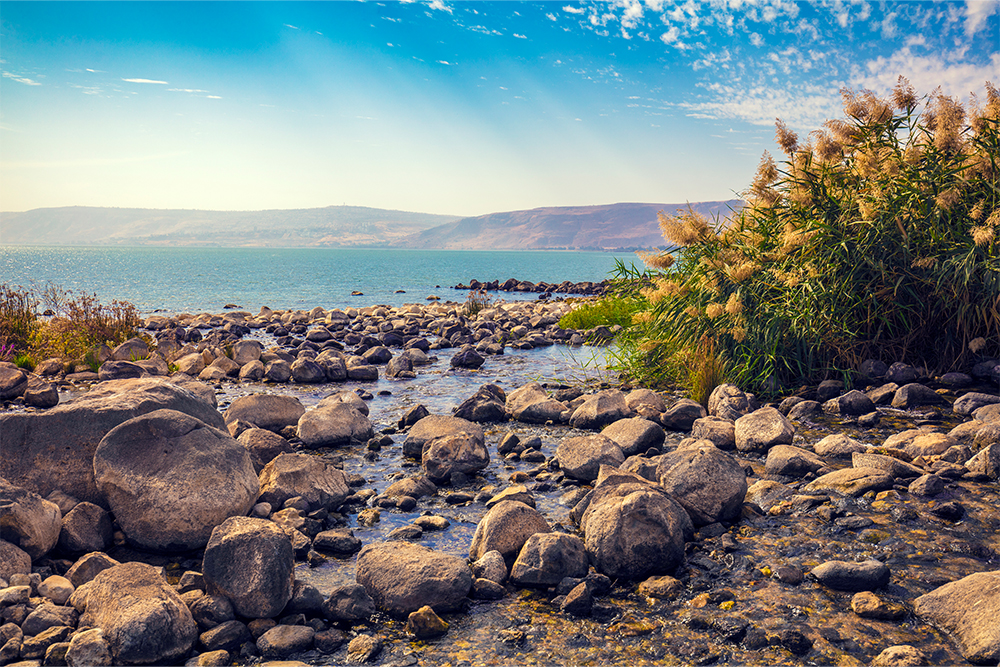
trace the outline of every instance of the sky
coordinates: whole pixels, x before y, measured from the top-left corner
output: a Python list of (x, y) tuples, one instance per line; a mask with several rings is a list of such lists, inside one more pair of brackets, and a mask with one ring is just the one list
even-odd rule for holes
[(637, 0), (543, 2), (428, 0), (405, 2), (3, 2), (0, 6), (0, 211), (67, 206), (233, 210), (283, 209), (349, 205), (467, 216), (547, 206), (575, 206), (627, 202), (671, 203), (732, 199), (748, 188), (763, 150), (778, 154), (773, 134), (776, 117), (803, 135), (840, 116), (842, 88), (887, 93), (902, 74), (922, 93), (939, 91), (966, 101), (989, 81), (1000, 85), (1000, 0), (935, 1)]

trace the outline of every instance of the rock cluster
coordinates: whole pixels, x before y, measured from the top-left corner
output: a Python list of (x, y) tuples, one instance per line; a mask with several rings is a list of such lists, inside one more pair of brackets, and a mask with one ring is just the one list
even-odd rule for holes
[(470, 290), (520, 292), (554, 294), (552, 293), (593, 296), (604, 294), (609, 285), (609, 281), (605, 280), (598, 283), (590, 282), (575, 283), (567, 281), (557, 284), (542, 282), (536, 284), (529, 281), (521, 281), (511, 278), (502, 283), (498, 280), (484, 282), (474, 279), (470, 281), (468, 285), (458, 284), (453, 288), (457, 290)]

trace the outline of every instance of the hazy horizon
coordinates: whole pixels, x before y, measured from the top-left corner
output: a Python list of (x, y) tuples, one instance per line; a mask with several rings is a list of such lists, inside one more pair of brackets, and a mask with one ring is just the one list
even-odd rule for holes
[(611, 2), (504, 2), (431, 0), (419, 2), (4, 2), (0, 26), (0, 209), (7, 213), (68, 206), (225, 211), (292, 210), (343, 205), (469, 217), (491, 212), (628, 202), (722, 201), (737, 198), (749, 184), (763, 150), (777, 154), (773, 124), (778, 116), (802, 136), (840, 114), (841, 87), (887, 93), (901, 73), (924, 95), (940, 85), (943, 93), (966, 99), (1000, 71), (1000, 17), (996, 0), (909, 2), (750, 0), (618, 0)]

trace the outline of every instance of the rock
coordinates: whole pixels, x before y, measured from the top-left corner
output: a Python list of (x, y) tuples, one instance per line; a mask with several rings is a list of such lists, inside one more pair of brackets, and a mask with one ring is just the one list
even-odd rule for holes
[(911, 365), (901, 362), (895, 362), (889, 366), (885, 374), (885, 381), (892, 382), (901, 385), (914, 382), (920, 378), (920, 373)]
[(852, 467), (857, 468), (868, 468), (882, 471), (898, 479), (912, 479), (924, 474), (921, 469), (897, 458), (869, 452), (857, 452), (852, 455)]
[(57, 626), (48, 629), (33, 636), (24, 636), (21, 641), (20, 654), (21, 658), (28, 661), (47, 657), (46, 665), (55, 662), (63, 662), (64, 660), (59, 658), (60, 654), (64, 657), (68, 645), (67, 641), (73, 631), (73, 627), (63, 626)]
[(944, 403), (944, 399), (930, 388), (920, 384), (911, 382), (900, 387), (895, 393), (891, 403), (892, 407), (900, 409), (906, 409), (918, 406), (927, 405), (934, 405)]
[(58, 575), (51, 575), (41, 582), (38, 587), (38, 593), (43, 596), (53, 601), (54, 605), (65, 605), (74, 591), (74, 587), (70, 581), (66, 578)]
[[(662, 455), (657, 468), (657, 476), (660, 486), (686, 510), (694, 524), (699, 526), (717, 522), (730, 522), (737, 518), (747, 491), (746, 474), (743, 468), (734, 458), (717, 448), (707, 445), (681, 449)], [(712, 480), (712, 484), (706, 484), (704, 480)]]
[(748, 488), (744, 501), (757, 507), (763, 512), (767, 512), (773, 506), (779, 502), (788, 498), (792, 495), (792, 488), (773, 480), (758, 480), (753, 485)]
[(557, 585), (564, 577), (584, 577), (587, 573), (589, 564), (586, 550), (583, 540), (573, 535), (547, 532), (534, 534), (526, 541), (512, 567), (509, 579), (518, 586), (547, 587)]
[(314, 648), (321, 653), (329, 655), (335, 652), (346, 640), (344, 633), (335, 628), (317, 632), (314, 638)]
[(425, 605), (416, 611), (409, 614), (406, 625), (406, 631), (412, 634), (419, 640), (423, 640), (441, 636), (447, 633), (449, 625), (438, 616), (431, 607)]
[(651, 415), (655, 414), (659, 415), (667, 410), (666, 404), (661, 396), (652, 390), (644, 388), (640, 388), (632, 391), (625, 396), (626, 404), (631, 411), (641, 414), (644, 411)]
[(66, 664), (70, 667), (90, 667), (98, 665), (112, 665), (111, 651), (102, 629), (98, 627), (79, 631), (73, 635), (65, 657)]
[(708, 416), (696, 420), (691, 426), (691, 437), (697, 439), (704, 439), (713, 442), (718, 449), (729, 450), (734, 449), (736, 445), (735, 434), (735, 425), (733, 421), (725, 418), (714, 416)]
[(416, 476), (404, 478), (395, 482), (388, 487), (382, 495), (385, 497), (401, 497), (405, 496), (417, 499), (426, 496), (433, 495), (437, 492), (437, 487), (430, 479), (423, 475), (416, 475)]
[(259, 475), (260, 488), (259, 501), (268, 503), (273, 507), (282, 507), (289, 498), (302, 497), (312, 509), (326, 508), (332, 510), (340, 506), (350, 493), (349, 487), (344, 473), (319, 457), (298, 453), (278, 455), (267, 464)]
[(305, 625), (285, 625), (281, 624), (270, 629), (258, 638), (256, 644), (264, 658), (282, 658), (311, 649), (316, 631), (312, 627)]
[(450, 365), (455, 368), (462, 368), (477, 369), (485, 363), (485, 358), (480, 354), (470, 345), (465, 345), (451, 358)]
[(587, 397), (584, 401), (573, 413), (569, 422), (572, 427), (580, 429), (597, 429), (605, 425), (631, 416), (631, 412), (625, 401), (625, 395), (618, 389), (607, 389)]
[(593, 601), (593, 593), (588, 582), (583, 582), (572, 588), (560, 605), (560, 610), (575, 616), (588, 616), (592, 613)]
[(646, 452), (650, 448), (658, 448), (663, 444), (665, 437), (664, 429), (653, 422), (643, 418), (636, 417), (623, 419), (613, 422), (600, 433), (615, 442), (620, 448), (625, 457)]
[(386, 377), (400, 379), (417, 377), (414, 371), (414, 365), (410, 356), (403, 354), (389, 360), (386, 370)]
[(866, 445), (844, 434), (832, 434), (823, 438), (818, 442), (813, 445), (813, 451), (817, 456), (839, 458), (851, 456), (855, 452), (863, 452), (869, 449)]
[(62, 519), (62, 526), (58, 541), (59, 548), (63, 551), (72, 554), (79, 554), (97, 551), (103, 551), (112, 541), (112, 524), (109, 514), (102, 508), (89, 502), (82, 502), (75, 505)]
[(819, 401), (825, 401), (837, 397), (843, 391), (844, 385), (843, 381), (839, 380), (822, 380), (816, 389), (816, 395)]
[[(193, 645), (197, 637), (197, 627), (187, 607), (154, 567), (143, 563), (133, 562), (114, 566), (98, 574), (88, 586), (85, 611), (80, 620), (81, 625), (102, 629), (113, 660), (119, 664), (148, 664), (152, 663), (179, 664)], [(73, 653), (72, 643), (66, 659)]]
[(471, 567), (474, 577), (488, 580), (501, 585), (505, 582), (508, 576), (507, 566), (502, 555), (499, 551), (493, 550), (485, 553), (477, 560), (472, 563)]
[(111, 359), (118, 361), (130, 361), (132, 362), (144, 359), (149, 355), (149, 347), (145, 341), (137, 337), (133, 337), (120, 344), (114, 348), (111, 354)]
[(434, 415), (428, 415), (414, 424), (403, 444), (403, 455), (410, 458), (422, 459), (423, 451), (427, 443), (436, 437), (461, 433), (468, 433), (485, 443), (485, 438), (482, 427), (470, 421), (453, 417)]
[(596, 479), (601, 465), (619, 466), (624, 462), (625, 457), (620, 447), (612, 440), (602, 434), (563, 438), (557, 448), (556, 455), (560, 468), (566, 476), (583, 481), (592, 481)]
[(322, 611), (324, 600), (323, 596), (316, 587), (299, 580), (294, 581), (292, 596), (283, 611), (283, 615), (296, 614), (301, 613), (311, 617), (319, 615)]
[(204, 358), (201, 353), (192, 353), (183, 356), (175, 360), (174, 364), (177, 368), (178, 372), (192, 377), (196, 377), (205, 369), (207, 365)]
[(978, 408), (972, 412), (972, 417), (977, 420), (986, 423), (993, 423), (1000, 422), (1000, 404), (991, 404)]
[(505, 405), (507, 411), (513, 419), (527, 423), (546, 423), (547, 421), (560, 422), (562, 414), (567, 411), (567, 406), (561, 402), (549, 397), (540, 384), (534, 382), (525, 385), (507, 394)]
[(308, 358), (297, 358), (291, 365), (291, 378), (295, 383), (302, 384), (313, 384), (325, 382), (327, 378), (325, 369), (319, 364), (313, 360)]
[(241, 367), (238, 374), (238, 379), (242, 381), (261, 381), (265, 376), (265, 366), (260, 360), (254, 360), (248, 362)]
[[(235, 620), (235, 615), (232, 606), (228, 599), (222, 596), (206, 594), (200, 589), (196, 590), (202, 594), (188, 605), (194, 619), (201, 629), (206, 630), (212, 629)], [(240, 635), (239, 629), (234, 626), (220, 633), (231, 637), (233, 634)], [(225, 648), (230, 649), (217, 642), (222, 634), (218, 634), (212, 637), (216, 644), (211, 649)], [(208, 646), (203, 637), (202, 642)]]
[(277, 432), (288, 426), (296, 426), (305, 409), (296, 397), (284, 395), (258, 393), (240, 397), (234, 400), (223, 415), (227, 424), (239, 419), (252, 424), (258, 427)]
[(825, 461), (819, 456), (807, 450), (789, 445), (777, 445), (769, 450), (765, 465), (765, 473), (771, 475), (779, 475), (793, 477), (802, 477), (809, 473), (814, 473), (826, 465)]
[(187, 390), (160, 378), (138, 379), (103, 382), (77, 399), (43, 412), (20, 412), (0, 414), (0, 449), (4, 454), (0, 459), (0, 477), (45, 496), (58, 489), (80, 500), (89, 502), (105, 507), (107, 502), (94, 481), (93, 456), (102, 438), (115, 427), (129, 419), (161, 409), (171, 409), (190, 415), (214, 427), (224, 429), (225, 424), (215, 407)]
[(31, 571), (31, 558), (29, 554), (15, 545), (0, 538), (0, 579), (8, 582), (13, 574), (23, 574), (28, 575)]
[(29, 383), (23, 394), (23, 399), (26, 406), (44, 409), (55, 407), (59, 402), (59, 395), (55, 385), (47, 382), (29, 380)]
[(249, 452), (254, 469), (258, 474), (269, 462), (281, 453), (294, 453), (293, 449), (286, 439), (268, 430), (252, 427), (241, 432), (237, 438), (237, 442), (243, 446)]
[(865, 394), (857, 390), (852, 390), (835, 398), (828, 400), (823, 406), (824, 411), (834, 414), (849, 415), (858, 416), (868, 414), (876, 410), (875, 403)]
[[(57, 505), (46, 500), (33, 491), (16, 485), (0, 477), (0, 538), (27, 553), (32, 561), (40, 558), (56, 545), (61, 527), (61, 511)], [(4, 457), (8, 455), (8, 450), (4, 449)]]
[(860, 563), (834, 560), (826, 562), (812, 569), (811, 574), (823, 585), (836, 590), (851, 591), (871, 591), (886, 586), (890, 579), (890, 571), (884, 564), (876, 560), (869, 560)]
[(870, 618), (878, 620), (897, 621), (905, 617), (907, 611), (900, 605), (887, 603), (870, 591), (857, 592), (852, 598), (851, 608), (854, 613), (863, 618)]
[[(289, 382), (292, 377), (292, 369), (290, 363), (281, 359), (277, 359), (266, 364), (264, 368), (264, 380), (281, 384)], [(259, 424), (257, 426), (265, 427)]]
[(378, 607), (398, 617), (402, 617), (428, 604), (438, 613), (456, 609), (467, 596), (472, 586), (472, 574), (467, 564), (461, 559), (404, 541), (368, 544), (359, 554), (357, 564), (357, 580), (366, 590)]
[(279, 614), (291, 598), (294, 580), (294, 561), (291, 542), (286, 534), (277, 526), (269, 521), (244, 517), (231, 517), (214, 530), (205, 550), (202, 569), (208, 593), (228, 597), (236, 614), (249, 618), (270, 617)]
[(116, 427), (103, 438), (94, 455), (95, 479), (116, 517), (117, 521), (131, 542), (153, 550), (189, 550), (204, 546), (214, 528), (228, 517), (246, 514), (257, 499), (258, 481), (248, 452), (225, 431), (211, 427), (193, 417), (174, 410), (158, 410), (130, 420)]
[(467, 399), (459, 406), (454, 415), (457, 418), (463, 419), (474, 422), (495, 422), (506, 421), (508, 417), (505, 409), (506, 393), (496, 385), (489, 384), (483, 386), (471, 397)]
[(976, 392), (969, 392), (957, 399), (952, 406), (953, 411), (957, 414), (962, 415), (970, 415), (980, 408), (989, 405), (1000, 404), (1000, 395), (996, 395)]
[(819, 402), (810, 400), (803, 400), (791, 407), (786, 415), (789, 420), (797, 421), (801, 421), (810, 415), (820, 410), (822, 406)]
[(926, 496), (932, 496), (937, 495), (944, 491), (945, 485), (944, 479), (935, 474), (925, 474), (912, 481), (908, 488), (908, 493), (915, 495)]
[(77, 561), (66, 573), (66, 578), (70, 580), (74, 587), (78, 589), (85, 584), (93, 580), (100, 572), (120, 564), (119, 562), (106, 554), (101, 552), (94, 552), (85, 555), (77, 560)]
[(258, 341), (249, 339), (242, 339), (233, 344), (232, 349), (233, 354), (232, 358), (234, 362), (243, 367), (252, 362), (259, 360), (263, 351), (262, 345)]
[(976, 664), (996, 663), (1000, 658), (1000, 627), (994, 622), (1000, 612), (1000, 571), (975, 573), (942, 586), (917, 598), (913, 604), (914, 613), (921, 619), (946, 631), (956, 640), (964, 658)]
[(422, 466), (428, 477), (436, 483), (442, 483), (449, 480), (453, 474), (458, 473), (468, 475), (472, 475), (487, 467), (490, 460), (489, 452), (482, 439), (476, 433), (460, 432), (460, 433), (445, 435), (434, 438), (424, 445), (422, 455)]
[(482, 578), (474, 578), (470, 597), (482, 600), (498, 600), (506, 597), (506, 590), (504, 586), (488, 579)]
[(869, 468), (846, 468), (828, 473), (812, 481), (804, 487), (806, 491), (822, 491), (829, 490), (856, 497), (871, 491), (880, 491), (892, 488), (894, 481), (892, 476), (880, 470)]
[(863, 378), (872, 379), (876, 379), (884, 377), (888, 369), (885, 363), (879, 360), (871, 359), (866, 359), (859, 365), (859, 373)]
[(662, 412), (659, 417), (659, 421), (666, 430), (675, 431), (691, 431), (694, 423), (698, 420), (708, 416), (705, 408), (700, 404), (690, 399), (681, 399), (668, 409)]
[(361, 584), (347, 584), (333, 589), (327, 599), (322, 606), (323, 617), (332, 622), (343, 622), (350, 623), (367, 622), (376, 611), (375, 602)]
[(209, 651), (215, 651), (238, 652), (243, 644), (253, 641), (253, 637), (247, 626), (243, 623), (234, 619), (230, 619), (214, 626), (200, 635), (199, 642)]
[(349, 663), (361, 664), (369, 662), (375, 659), (381, 651), (383, 646), (382, 640), (376, 636), (364, 634), (360, 634), (352, 639), (349, 643), (347, 657)]
[(790, 421), (775, 408), (765, 407), (740, 417), (735, 422), (735, 433), (736, 449), (741, 452), (765, 452), (775, 445), (783, 444), (788, 445), (792, 442), (795, 430)]
[(591, 561), (598, 571), (612, 578), (631, 579), (643, 578), (653, 574), (670, 574), (683, 559), (685, 532), (691, 532), (691, 521), (684, 509), (663, 490), (645, 481), (637, 481), (621, 483), (605, 480), (605, 484), (597, 483), (593, 499), (584, 514), (581, 524), (584, 531), (586, 548)]
[(872, 667), (919, 667), (929, 663), (924, 653), (915, 647), (908, 645), (896, 645), (887, 648), (880, 652), (871, 662)]
[(22, 395), (28, 386), (28, 377), (22, 370), (11, 365), (0, 365), (0, 401), (7, 401)]
[(726, 383), (715, 387), (709, 396), (708, 405), (708, 414), (724, 418), (734, 422), (739, 418), (750, 411), (749, 399), (744, 392), (734, 385)]
[(361, 540), (355, 537), (352, 531), (348, 529), (333, 529), (318, 533), (314, 538), (313, 545), (315, 549), (340, 555), (350, 555), (359, 551), (362, 546)]
[(637, 591), (639, 595), (661, 599), (671, 599), (676, 597), (684, 591), (684, 587), (683, 583), (671, 576), (664, 575), (651, 577), (639, 584)]
[(552, 530), (542, 515), (535, 509), (517, 501), (509, 500), (494, 505), (483, 517), (478, 524), (470, 547), (469, 556), (470, 560), (477, 560), (491, 551), (499, 551), (507, 564), (512, 564), (526, 541), (535, 533), (547, 533)]
[(514, 500), (525, 504), (533, 508), (537, 507), (533, 496), (524, 485), (515, 485), (506, 488), (491, 498), (486, 503), (487, 510), (491, 508), (495, 505), (506, 500)]
[(318, 407), (303, 414), (298, 421), (298, 434), (304, 445), (309, 448), (330, 447), (364, 443), (374, 436), (373, 426), (366, 416), (362, 414), (351, 405), (344, 403), (333, 403)]
[(65, 626), (76, 627), (78, 619), (78, 612), (72, 607), (49, 604), (45, 603), (38, 606), (28, 615), (21, 625), (21, 629), (25, 635), (38, 635), (51, 628)]
[(981, 450), (965, 464), (970, 472), (983, 474), (994, 480), (1000, 479), (1000, 444), (991, 444)]

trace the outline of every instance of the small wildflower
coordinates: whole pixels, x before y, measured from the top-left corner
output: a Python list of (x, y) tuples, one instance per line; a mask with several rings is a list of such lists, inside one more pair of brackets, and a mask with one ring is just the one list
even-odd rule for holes
[(985, 338), (981, 337), (977, 337), (969, 342), (968, 347), (970, 351), (974, 353), (978, 353), (983, 350), (986, 346), (986, 342)]
[(995, 228), (988, 226), (977, 226), (971, 228), (970, 232), (976, 246), (981, 247), (989, 245), (994, 240), (995, 234)]

